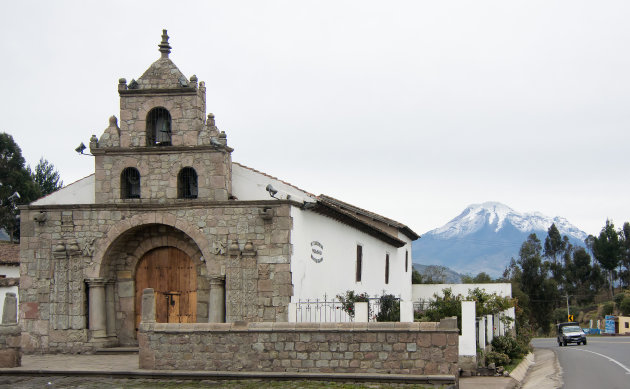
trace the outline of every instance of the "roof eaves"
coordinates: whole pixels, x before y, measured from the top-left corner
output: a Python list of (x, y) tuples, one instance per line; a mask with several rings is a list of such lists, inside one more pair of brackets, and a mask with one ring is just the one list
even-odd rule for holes
[(313, 211), (332, 218), (340, 222), (356, 228), (361, 231), (366, 233), (395, 247), (399, 248), (404, 246), (405, 242), (372, 225), (360, 219), (348, 212), (336, 207), (321, 201), (318, 201), (314, 207), (307, 208)]
[(394, 220), (364, 209), (342, 201), (332, 197), (322, 194), (320, 194), (317, 198), (325, 203), (329, 203), (336, 206), (349, 211), (357, 213), (396, 228), (410, 239), (412, 240), (416, 240), (421, 237), (407, 226)]

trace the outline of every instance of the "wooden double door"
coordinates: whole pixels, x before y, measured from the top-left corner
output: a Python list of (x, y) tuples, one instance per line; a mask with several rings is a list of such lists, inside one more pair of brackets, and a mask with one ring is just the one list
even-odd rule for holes
[(154, 288), (156, 306), (156, 321), (162, 323), (196, 323), (197, 289), (197, 274), (193, 262), (187, 254), (175, 247), (160, 247), (150, 251), (141, 258), (137, 266), (135, 280), (135, 306), (136, 330), (140, 322), (141, 316), (142, 293), (145, 288)]

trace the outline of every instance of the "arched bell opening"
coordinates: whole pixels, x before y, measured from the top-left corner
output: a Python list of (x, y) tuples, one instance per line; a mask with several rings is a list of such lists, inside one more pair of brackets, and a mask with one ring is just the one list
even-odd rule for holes
[(162, 107), (157, 107), (152, 109), (147, 113), (146, 122), (146, 134), (147, 146), (168, 146), (172, 145), (172, 123), (171, 116), (168, 110)]

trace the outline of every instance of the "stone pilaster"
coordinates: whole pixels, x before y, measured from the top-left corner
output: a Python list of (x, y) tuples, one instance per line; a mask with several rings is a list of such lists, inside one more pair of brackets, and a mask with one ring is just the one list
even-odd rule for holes
[(106, 314), (106, 336), (111, 337), (116, 336), (115, 305), (115, 281), (111, 280), (107, 280), (105, 284), (105, 292)]
[(209, 322), (225, 322), (225, 277), (222, 276), (210, 277), (209, 311), (208, 316)]
[(107, 336), (107, 323), (106, 298), (105, 290), (106, 280), (102, 278), (93, 278), (86, 280), (89, 290), (88, 300), (89, 312), (89, 328), (92, 338), (103, 338)]

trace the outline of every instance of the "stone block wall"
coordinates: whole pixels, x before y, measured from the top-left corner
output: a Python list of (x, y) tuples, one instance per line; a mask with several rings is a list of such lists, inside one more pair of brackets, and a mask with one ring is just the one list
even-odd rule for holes
[[(169, 151), (165, 148), (151, 148), (145, 147), (141, 149), (113, 152), (104, 152), (99, 149), (92, 150), (96, 157), (95, 164), (95, 197), (96, 203), (133, 203), (140, 204), (148, 200), (162, 204), (177, 201), (193, 204), (197, 202), (213, 200), (222, 201), (228, 200), (228, 196), (231, 191), (231, 157), (228, 152), (215, 150), (210, 146), (193, 150), (183, 150), (179, 148), (173, 148)], [(184, 167), (192, 167), (197, 174), (198, 184), (198, 194), (196, 199), (178, 199), (178, 174)], [(140, 199), (121, 199), (121, 175), (124, 169), (129, 167), (136, 168), (140, 174)]]
[[(20, 320), (23, 330), (24, 352), (88, 352), (96, 347), (89, 329), (87, 279), (100, 277), (114, 282), (115, 341), (122, 345), (136, 345), (134, 314), (134, 276), (137, 263), (152, 248), (167, 246), (180, 248), (189, 255), (198, 268), (198, 321), (208, 321), (210, 277), (225, 278), (225, 313), (227, 321), (288, 321), (288, 305), (293, 292), (290, 263), (291, 205), (287, 202), (273, 201), (233, 201), (167, 205), (122, 204), (82, 205), (70, 207), (60, 206), (31, 206), (21, 208)], [(272, 208), (273, 220), (263, 220), (259, 213), (265, 208)], [(42, 224), (32, 219), (41, 212), (46, 212), (48, 218)], [(245, 250), (249, 242), (252, 250)], [(236, 245), (236, 252), (229, 249)]]
[(121, 90), (120, 109), (120, 147), (139, 147), (146, 146), (146, 123), (147, 115), (152, 108), (161, 107), (169, 111), (172, 122), (172, 135), (171, 139), (173, 146), (197, 146), (199, 133), (203, 130), (206, 106), (205, 86), (202, 81), (198, 88), (174, 88), (171, 93), (147, 93), (141, 90)]
[(8, 325), (4, 324), (0, 324), (0, 368), (16, 367), (21, 366), (21, 359), (22, 355), (21, 344), (21, 330), (18, 324), (14, 324)]
[(140, 356), (140, 367), (144, 369), (169, 370), (252, 371), (283, 372), (411, 374), (420, 375), (458, 375), (458, 329), (450, 325), (434, 323), (255, 323), (237, 322), (230, 324), (181, 324), (141, 323), (139, 332)]

